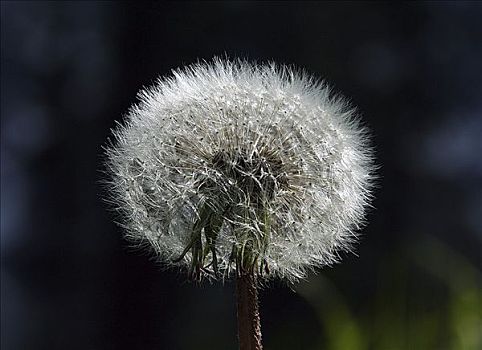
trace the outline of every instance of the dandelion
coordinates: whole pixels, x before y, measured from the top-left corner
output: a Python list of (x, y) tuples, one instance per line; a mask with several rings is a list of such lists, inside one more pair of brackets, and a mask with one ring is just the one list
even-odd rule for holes
[(261, 349), (256, 286), (262, 279), (279, 278), (294, 282), (305, 276), (308, 270), (337, 262), (342, 251), (350, 251), (364, 218), (365, 208), (369, 204), (373, 170), (371, 150), (368, 144), (365, 128), (361, 127), (354, 110), (340, 97), (334, 96), (323, 82), (318, 82), (308, 75), (285, 66), (252, 64), (244, 61), (225, 61), (216, 58), (212, 63), (200, 63), (174, 71), (171, 77), (158, 80), (155, 85), (139, 92), (140, 102), (131, 108), (124, 123), (114, 131), (115, 141), (107, 148), (108, 164), (112, 177), (110, 184), (113, 200), (121, 214), (127, 237), (150, 246), (165, 264), (184, 267), (192, 279), (223, 279), (236, 276), (238, 287), (238, 317), (240, 325), (241, 349)]

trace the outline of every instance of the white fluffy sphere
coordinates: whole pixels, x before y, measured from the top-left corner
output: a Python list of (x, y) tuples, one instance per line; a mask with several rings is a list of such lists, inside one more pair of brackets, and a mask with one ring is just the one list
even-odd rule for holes
[(173, 72), (171, 77), (158, 80), (155, 85), (139, 92), (140, 102), (131, 108), (123, 125), (118, 126), (114, 133), (116, 140), (107, 148), (108, 166), (111, 173), (110, 187), (116, 207), (122, 213), (123, 223), (129, 238), (148, 243), (165, 263), (186, 266), (193, 277), (212, 276), (228, 277), (232, 272), (246, 270), (261, 276), (274, 276), (294, 281), (304, 276), (307, 269), (330, 264), (338, 260), (340, 251), (349, 249), (363, 220), (366, 207), (369, 201), (373, 172), (372, 151), (367, 142), (366, 131), (358, 122), (353, 110), (339, 97), (333, 97), (326, 85), (284, 66), (251, 64), (243, 61), (215, 60), (211, 63), (196, 64)]

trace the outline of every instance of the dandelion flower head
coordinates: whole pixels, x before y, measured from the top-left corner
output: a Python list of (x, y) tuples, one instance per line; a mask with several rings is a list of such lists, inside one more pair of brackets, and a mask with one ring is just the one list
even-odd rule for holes
[(277, 277), (293, 281), (303, 278), (308, 269), (329, 265), (339, 260), (340, 252), (350, 250), (364, 221), (365, 209), (369, 203), (373, 173), (372, 150), (369, 145), (365, 128), (361, 126), (355, 111), (343, 98), (333, 95), (328, 87), (307, 74), (285, 66), (216, 59), (209, 63), (199, 63), (173, 71), (172, 76), (160, 79), (152, 86), (139, 92), (139, 102), (131, 108), (124, 122), (114, 130), (115, 139), (107, 148), (108, 166), (111, 176), (109, 183), (113, 201), (120, 212), (127, 237), (137, 242), (146, 243), (165, 264), (183, 266), (193, 278), (225, 278), (247, 270), (261, 277)]

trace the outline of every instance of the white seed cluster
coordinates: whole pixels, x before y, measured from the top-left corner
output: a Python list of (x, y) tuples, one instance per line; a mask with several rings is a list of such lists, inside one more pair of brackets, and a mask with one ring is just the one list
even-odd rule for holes
[(158, 80), (155, 85), (139, 92), (140, 102), (131, 108), (125, 122), (114, 131), (115, 141), (107, 148), (108, 166), (112, 176), (109, 182), (113, 201), (121, 213), (128, 238), (149, 244), (164, 262), (186, 267), (194, 279), (204, 276), (224, 278), (241, 271), (251, 271), (259, 276), (287, 278), (291, 282), (303, 277), (307, 269), (327, 265), (339, 260), (339, 252), (350, 248), (363, 221), (365, 209), (369, 201), (373, 172), (372, 151), (368, 144), (365, 129), (359, 125), (353, 110), (339, 97), (334, 97), (324, 83), (284, 66), (251, 64), (247, 62), (215, 59), (212, 63), (199, 63), (173, 72), (171, 77)]

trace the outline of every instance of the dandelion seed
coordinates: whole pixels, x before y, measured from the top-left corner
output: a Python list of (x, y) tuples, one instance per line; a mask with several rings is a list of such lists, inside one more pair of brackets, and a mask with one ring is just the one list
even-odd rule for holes
[(365, 209), (371, 198), (370, 192), (374, 168), (365, 130), (359, 123), (354, 111), (342, 98), (333, 96), (326, 85), (284, 66), (251, 64), (243, 61), (223, 61), (218, 59), (211, 63), (197, 64), (173, 72), (173, 77), (159, 80), (154, 86), (139, 92), (140, 102), (132, 107), (124, 124), (117, 127), (114, 133), (116, 141), (107, 148), (108, 165), (113, 177), (110, 183), (114, 202), (122, 214), (128, 238), (147, 242), (166, 264), (184, 266), (192, 279), (236, 277), (240, 350), (261, 349), (261, 336), (257, 294), (257, 281), (277, 277), (293, 282), (304, 276), (307, 270), (337, 262), (342, 250), (349, 251), (364, 218)]
[(261, 278), (277, 277), (293, 281), (303, 277), (307, 270), (337, 262), (341, 250), (350, 250), (364, 217), (365, 209), (369, 201), (373, 170), (371, 151), (367, 141), (365, 128), (361, 127), (354, 110), (342, 98), (333, 96), (325, 84), (284, 66), (251, 64), (243, 61), (224, 61), (217, 59), (212, 63), (201, 63), (174, 71), (172, 77), (158, 80), (155, 85), (139, 92), (140, 102), (131, 108), (125, 122), (115, 130), (115, 141), (107, 150), (113, 197), (122, 215), (129, 238), (148, 242), (165, 264), (184, 266), (193, 278), (226, 278), (242, 270), (252, 271)]

